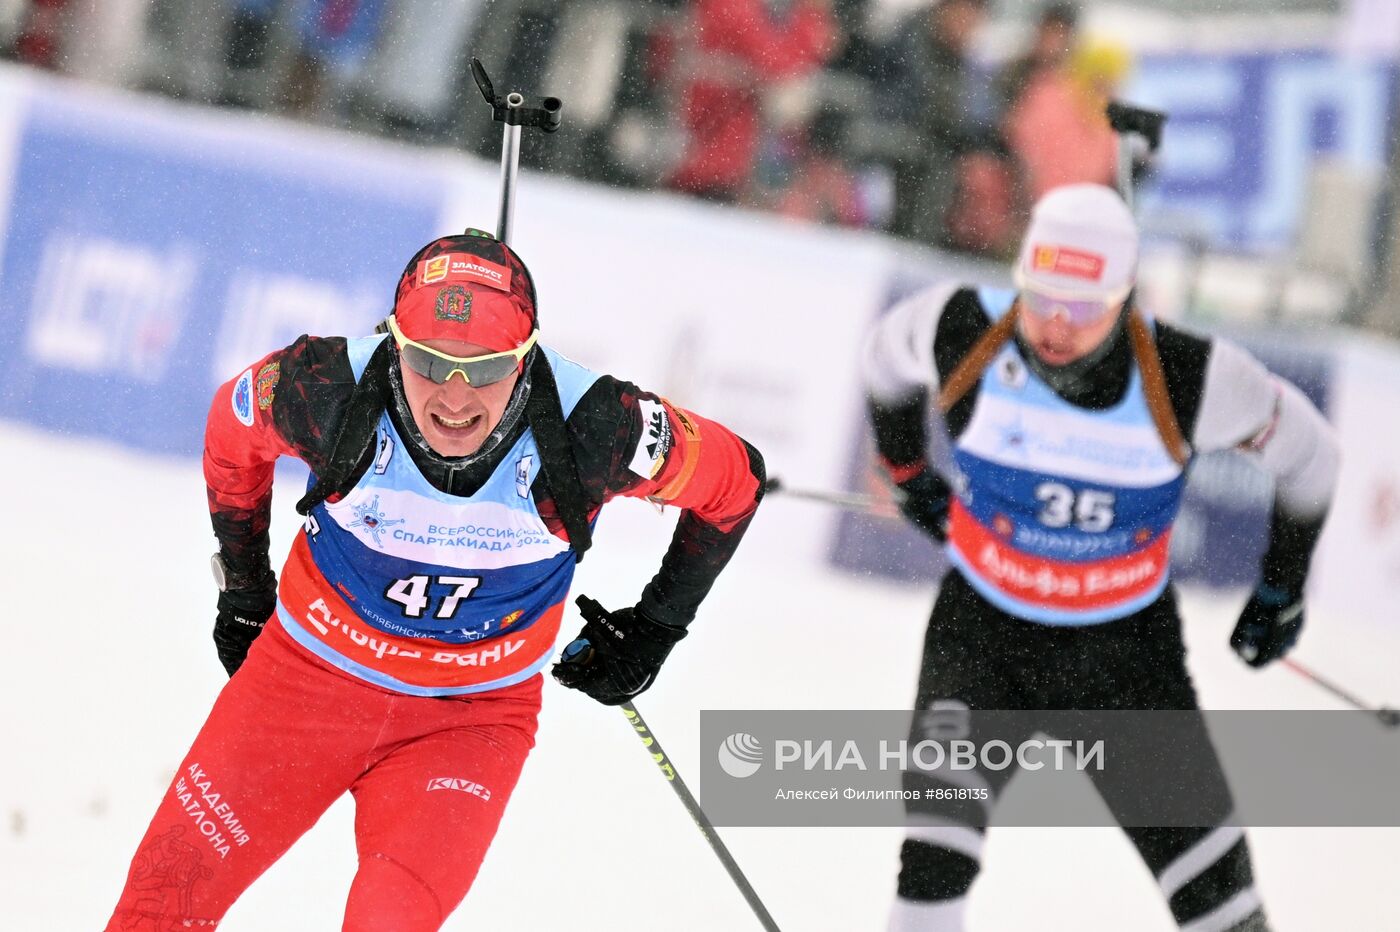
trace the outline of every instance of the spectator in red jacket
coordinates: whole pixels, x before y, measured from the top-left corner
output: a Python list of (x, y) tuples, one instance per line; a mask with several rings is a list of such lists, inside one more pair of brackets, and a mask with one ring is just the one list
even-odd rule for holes
[(69, 0), (33, 0), (24, 16), (23, 24), (14, 41), (11, 55), (20, 62), (46, 68), (58, 68), (65, 27), (65, 9)]
[(756, 161), (762, 129), (761, 105), (766, 84), (807, 77), (837, 50), (837, 26), (829, 0), (695, 0), (672, 75), (680, 90), (681, 120), (688, 136), (685, 152), (667, 182), (672, 188), (731, 202), (744, 193)]

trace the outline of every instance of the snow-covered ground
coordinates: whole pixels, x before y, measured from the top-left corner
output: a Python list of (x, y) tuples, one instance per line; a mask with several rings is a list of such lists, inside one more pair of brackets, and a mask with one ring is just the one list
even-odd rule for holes
[[(0, 424), (7, 498), (0, 561), (7, 610), (0, 631), (0, 929), (81, 930), (102, 928), (124, 879), (129, 859), (165, 785), (224, 680), (209, 639), (215, 598), (206, 563), (213, 546), (196, 462), (135, 454), (113, 445)], [(549, 684), (537, 745), (474, 890), (446, 928), (505, 930), (757, 929), (742, 900), (619, 714)], [(784, 556), (782, 527), (805, 504), (773, 498), (659, 682), (638, 704), (690, 783), (696, 783), (700, 708), (901, 708), (912, 698), (921, 634), (932, 594), (827, 573)], [(1112, 829), (999, 829), (991, 833), (970, 916), (972, 930), (1166, 930), (1174, 928), (1152, 880), (1120, 833)], [(784, 930), (861, 930), (882, 928), (897, 867), (898, 829), (722, 829), (734, 854)], [(1400, 829), (1271, 829), (1252, 832), (1259, 885), (1279, 932), (1400, 930)], [(344, 799), (232, 909), (224, 928), (270, 931), (336, 928), (355, 864), (351, 804)], [(1252, 673), (1229, 654), (1225, 642), (1242, 598), (1201, 592), (1183, 598), (1192, 667), (1204, 704), (1217, 708), (1331, 708), (1335, 702), (1283, 668)], [(643, 504), (621, 503), (610, 508), (575, 587), (609, 604), (629, 604), (653, 571), (671, 526)], [(1298, 655), (1375, 701), (1389, 700), (1400, 634), (1364, 620), (1335, 618), (1314, 610)], [(273, 552), (281, 555), (296, 524), (291, 482), (282, 482)]]

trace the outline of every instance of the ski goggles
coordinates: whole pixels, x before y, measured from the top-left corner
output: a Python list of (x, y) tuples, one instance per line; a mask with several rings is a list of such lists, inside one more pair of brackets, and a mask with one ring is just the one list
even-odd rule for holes
[(402, 364), (415, 373), (437, 384), (445, 384), (454, 373), (460, 372), (465, 382), (472, 387), (481, 387), (501, 381), (519, 370), (522, 360), (537, 342), (538, 330), (533, 330), (525, 342), (513, 350), (471, 357), (457, 357), (441, 352), (405, 337), (392, 314), (388, 319), (389, 328), (398, 347)]
[(1072, 325), (1081, 326), (1094, 323), (1100, 320), (1120, 303), (1102, 298), (1080, 299), (1066, 299), (1045, 295), (1029, 289), (1023, 289), (1020, 293), (1021, 302), (1026, 311), (1043, 320), (1049, 320), (1057, 316), (1064, 316)]

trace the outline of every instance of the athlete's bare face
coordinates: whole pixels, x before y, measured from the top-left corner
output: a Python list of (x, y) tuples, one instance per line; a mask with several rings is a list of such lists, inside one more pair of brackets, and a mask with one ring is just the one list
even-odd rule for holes
[(1047, 318), (1030, 312), (1023, 306), (1018, 315), (1018, 325), (1021, 335), (1043, 363), (1052, 366), (1062, 366), (1081, 358), (1096, 349), (1113, 330), (1122, 308), (1103, 314), (1099, 319), (1083, 324), (1074, 323), (1066, 313), (1055, 314)]
[[(498, 382), (479, 387), (469, 386), (459, 371), (454, 373), (441, 386), (405, 367), (401, 366), (405, 397), (417, 427), (433, 450), (444, 457), (467, 456), (477, 451), (501, 419), (518, 378), (518, 372)], [(448, 340), (422, 341), (428, 347), (456, 357), (469, 357), (488, 354), (493, 350), (474, 344)]]

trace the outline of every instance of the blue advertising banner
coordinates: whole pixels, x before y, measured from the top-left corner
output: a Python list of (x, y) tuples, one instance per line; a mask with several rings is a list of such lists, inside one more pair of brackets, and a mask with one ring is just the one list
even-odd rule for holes
[(401, 153), (365, 149), (346, 155), (346, 141), (242, 116), (210, 117), (194, 110), (114, 98), (110, 103), (41, 85), (29, 96), (16, 146), (0, 286), (0, 319), (18, 346), (0, 372), (0, 414), (61, 432), (107, 437), (125, 445), (166, 453), (198, 453), (211, 390), (264, 354), (306, 332), (326, 335), (366, 333), (388, 310), (402, 264), (436, 231), (446, 179)]
[(1330, 51), (1293, 49), (1235, 54), (1173, 54), (1145, 56), (1124, 96), (1135, 103), (1164, 110), (1169, 115), (1162, 148), (1142, 200), (1143, 216), (1173, 218), (1172, 227), (1193, 227), (1210, 242), (1248, 250), (1279, 248), (1292, 242), (1305, 207), (1311, 164), (1322, 155), (1363, 170), (1384, 170), (1392, 141), (1398, 73), (1395, 64), (1379, 60), (1352, 60)]

